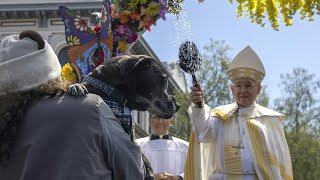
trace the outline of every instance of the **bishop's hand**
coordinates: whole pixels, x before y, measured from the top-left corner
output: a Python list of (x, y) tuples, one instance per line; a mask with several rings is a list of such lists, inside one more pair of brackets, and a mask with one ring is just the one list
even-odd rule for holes
[(204, 102), (204, 101), (203, 97), (204, 98), (202, 89), (199, 87), (191, 87), (190, 97), (192, 102), (195, 104)]

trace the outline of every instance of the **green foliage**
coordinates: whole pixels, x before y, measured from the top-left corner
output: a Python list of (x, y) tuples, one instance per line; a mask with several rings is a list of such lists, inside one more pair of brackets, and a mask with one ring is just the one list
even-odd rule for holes
[(291, 155), (294, 177), (294, 179), (312, 180), (320, 178), (320, 138), (319, 134), (320, 120), (320, 108), (319, 104), (320, 98), (318, 93), (320, 89), (320, 80), (314, 80), (315, 76), (314, 74), (309, 74), (306, 69), (297, 68), (290, 74), (281, 75), (282, 82), (281, 80), (282, 93), (281, 97), (275, 100), (275, 108), (286, 116), (286, 120), (284, 124), (286, 136)]
[(305, 180), (312, 180), (319, 179), (320, 175), (320, 139), (303, 130), (298, 132), (291, 131), (286, 133), (286, 136), (289, 147), (290, 152), (292, 161), (294, 179)]
[(300, 130), (304, 130), (311, 131), (315, 133), (313, 130), (319, 128), (320, 118), (320, 99), (319, 95), (320, 89), (320, 80), (314, 80), (315, 76), (314, 74), (309, 74), (307, 70), (301, 68), (297, 68), (293, 70), (292, 74), (281, 75), (282, 97), (275, 99), (275, 105), (277, 110), (285, 114), (286, 118), (285, 127), (288, 131), (294, 131), (299, 132)]
[(227, 71), (230, 60), (227, 56), (227, 52), (231, 49), (227, 44), (226, 46), (224, 41), (215, 41), (211, 38), (209, 44), (204, 47), (205, 52), (201, 54), (203, 61), (203, 68), (200, 72), (198, 80), (204, 93), (204, 98), (206, 103), (211, 107), (215, 107), (221, 105), (227, 104), (231, 102), (231, 94), (229, 86), (228, 79)]
[(261, 91), (256, 100), (256, 102), (260, 105), (265, 106), (263, 107), (268, 107), (269, 103), (269, 97), (266, 91), (267, 87), (268, 86), (262, 86), (262, 87)]
[(170, 131), (173, 136), (183, 139), (187, 141), (190, 135), (191, 128), (190, 121), (187, 111), (187, 110), (191, 103), (188, 96), (182, 92), (175, 90), (174, 95), (177, 102), (179, 103), (180, 107), (179, 111), (175, 114), (174, 120), (173, 127), (171, 127)]

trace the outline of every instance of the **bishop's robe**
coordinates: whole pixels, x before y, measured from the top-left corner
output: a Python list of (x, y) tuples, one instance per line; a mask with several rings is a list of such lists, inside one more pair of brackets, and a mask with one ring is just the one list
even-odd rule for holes
[(227, 105), (218, 107), (212, 110), (206, 105), (202, 108), (196, 108), (192, 105), (188, 111), (191, 121), (193, 131), (189, 141), (189, 147), (187, 161), (185, 169), (185, 180), (202, 180), (241, 179), (245, 180), (258, 179), (270, 180), (293, 179), (290, 154), (282, 126), (282, 122), (284, 118), (282, 114), (261, 106), (255, 103), (251, 107), (245, 108), (239, 108), (237, 103)]

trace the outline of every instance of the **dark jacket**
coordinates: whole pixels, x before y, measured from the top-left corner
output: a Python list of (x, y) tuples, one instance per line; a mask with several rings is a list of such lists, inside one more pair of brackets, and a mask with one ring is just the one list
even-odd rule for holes
[(144, 176), (144, 168), (139, 147), (131, 142), (130, 138), (124, 131), (120, 123), (115, 117), (110, 109), (99, 96), (90, 94), (86, 97), (71, 97), (67, 96), (43, 100), (34, 104), (27, 112), (25, 117), (21, 122), (18, 128), (18, 133), (16, 144), (13, 149), (13, 156), (9, 161), (8, 166), (0, 168), (0, 180), (106, 180), (142, 180)]

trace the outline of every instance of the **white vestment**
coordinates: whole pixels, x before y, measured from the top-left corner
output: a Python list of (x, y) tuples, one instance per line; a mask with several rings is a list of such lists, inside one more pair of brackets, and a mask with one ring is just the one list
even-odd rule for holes
[(188, 148), (188, 142), (175, 137), (171, 140), (164, 139), (150, 140), (150, 137), (141, 138), (136, 140), (137, 144), (140, 146), (142, 151), (150, 162), (154, 172), (154, 174), (160, 173), (164, 173), (164, 172), (183, 177), (184, 170), (186, 159)]
[(258, 179), (273, 180), (292, 179), (292, 170), (290, 154), (281, 124), (283, 119), (283, 115), (254, 103), (251, 107), (245, 108), (238, 108), (237, 103), (227, 105), (218, 107), (212, 110), (206, 105), (202, 108), (198, 108), (190, 107), (188, 111), (191, 119), (192, 128), (195, 136), (190, 138), (190, 143), (187, 166), (185, 173), (185, 180), (212, 180), (235, 179), (249, 180)]

